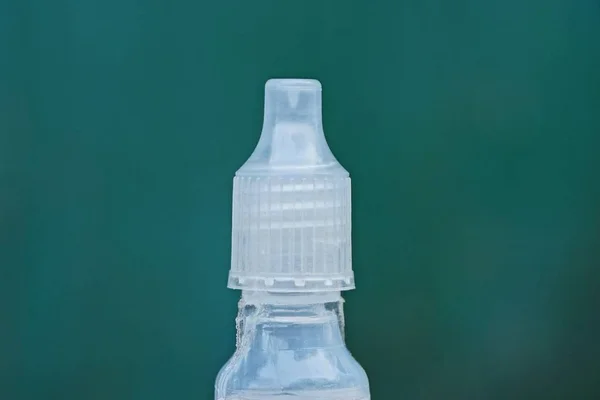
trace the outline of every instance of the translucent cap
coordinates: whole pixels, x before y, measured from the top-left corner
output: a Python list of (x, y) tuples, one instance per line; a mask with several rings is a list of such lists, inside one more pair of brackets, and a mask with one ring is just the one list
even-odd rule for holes
[(232, 260), (228, 286), (235, 289), (292, 292), (341, 291), (355, 288), (351, 262), (351, 227), (350, 180), (348, 172), (340, 165), (331, 152), (324, 137), (321, 113), (321, 84), (315, 80), (289, 79), (270, 79), (265, 86), (264, 122), (260, 139), (252, 155), (237, 172), (234, 179), (233, 202)]

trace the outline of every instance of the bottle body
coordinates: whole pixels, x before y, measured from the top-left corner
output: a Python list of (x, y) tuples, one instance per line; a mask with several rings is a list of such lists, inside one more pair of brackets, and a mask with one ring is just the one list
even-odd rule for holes
[(273, 399), (314, 400), (369, 400), (368, 380), (364, 371), (345, 346), (343, 335), (343, 321), (342, 300), (339, 292), (306, 294), (279, 295), (266, 292), (258, 293), (243, 292), (237, 323), (238, 334), (235, 353), (221, 370), (216, 380), (215, 400), (269, 400)]

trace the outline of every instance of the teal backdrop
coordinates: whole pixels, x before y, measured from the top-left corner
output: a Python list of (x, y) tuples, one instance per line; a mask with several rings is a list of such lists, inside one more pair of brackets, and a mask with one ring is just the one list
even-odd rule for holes
[(4, 400), (36, 399), (213, 399), (214, 376), (234, 350), (236, 302), (241, 293), (225, 289), (230, 253), (232, 175), (252, 151), (261, 130), (264, 82), (270, 77), (311, 77), (323, 83), (325, 131), (332, 150), (353, 177), (353, 244), (357, 290), (346, 294), (347, 345), (369, 373), (373, 400), (434, 399), (599, 399), (600, 391), (600, 3), (596, 0), (456, 0), (346, 1), (59, 0), (0, 0), (0, 398)]

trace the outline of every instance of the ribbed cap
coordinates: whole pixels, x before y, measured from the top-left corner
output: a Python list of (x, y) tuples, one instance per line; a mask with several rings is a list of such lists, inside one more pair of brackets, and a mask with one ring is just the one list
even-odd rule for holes
[(337, 291), (355, 288), (351, 263), (351, 223), (350, 180), (348, 172), (339, 164), (329, 149), (323, 133), (321, 113), (321, 84), (315, 80), (287, 79), (271, 79), (265, 85), (265, 106), (263, 130), (257, 146), (247, 162), (238, 170), (234, 179), (233, 202), (232, 261), (228, 286), (235, 289), (289, 292), (314, 291)]

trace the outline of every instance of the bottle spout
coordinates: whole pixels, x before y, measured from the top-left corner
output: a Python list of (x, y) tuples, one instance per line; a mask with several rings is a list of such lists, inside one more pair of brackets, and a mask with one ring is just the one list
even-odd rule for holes
[(330, 168), (345, 172), (336, 160), (328, 146), (323, 131), (321, 97), (321, 85), (317, 80), (303, 79), (270, 79), (265, 86), (265, 102), (263, 127), (260, 139), (251, 157), (237, 174), (260, 171), (265, 174), (272, 172), (285, 170), (292, 173), (314, 172), (315, 169)]
[(317, 80), (303, 79), (270, 79), (265, 86), (265, 119), (274, 119), (281, 122), (288, 121), (301, 121), (317, 125), (321, 125), (321, 85)]

